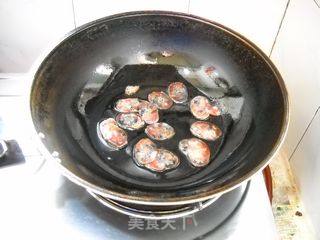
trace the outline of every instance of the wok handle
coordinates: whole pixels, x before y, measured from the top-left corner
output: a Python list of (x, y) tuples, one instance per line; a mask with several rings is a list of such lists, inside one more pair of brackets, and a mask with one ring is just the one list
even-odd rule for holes
[(263, 172), (265, 183), (267, 190), (270, 202), (272, 205), (273, 193), (273, 184), (272, 175), (269, 164), (263, 171)]
[(6, 155), (8, 151), (8, 147), (6, 142), (4, 140), (0, 139), (0, 158), (2, 158)]
[(17, 141), (13, 140), (4, 140), (0, 138), (0, 169), (4, 168), (5, 167), (13, 166), (19, 164), (25, 163), (25, 157)]

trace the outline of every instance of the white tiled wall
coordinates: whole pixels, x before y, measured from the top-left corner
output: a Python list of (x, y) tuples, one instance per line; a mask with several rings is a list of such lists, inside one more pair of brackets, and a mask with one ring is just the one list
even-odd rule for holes
[(281, 73), (287, 84), (291, 102), (291, 118), (289, 131), (283, 148), (286, 153), (290, 156), (314, 114), (317, 108), (320, 104), (320, 30), (320, 10), (312, 0), (308, 1), (302, 0), (291, 0), (284, 21), (271, 57)]
[(268, 56), (269, 54), (273, 43), (287, 3), (287, 0), (269, 0), (265, 1), (247, 0), (235, 1), (227, 0), (223, 1), (217, 0), (195, 0), (190, 2), (190, 13), (197, 15), (216, 21), (237, 31), (248, 38), (261, 48)]
[(150, 1), (144, 0), (93, 0), (89, 1), (85, 0), (1, 0), (0, 5), (0, 73), (27, 72), (35, 59), (45, 49), (48, 44), (56, 39), (61, 37), (75, 27), (104, 16), (127, 11), (144, 10), (167, 10), (195, 14), (221, 23), (239, 32), (249, 38), (264, 50), (267, 54), (269, 53), (277, 31), (287, 0), (280, 0), (260, 1), (250, 0), (234, 1), (228, 0), (224, 1), (214, 0), (154, 0)]
[(33, 62), (48, 44), (50, 42), (61, 37), (67, 32), (74, 28), (72, 5), (72, 0), (57, 0), (53, 1), (47, 0), (0, 0), (0, 73), (7, 72), (27, 72)]

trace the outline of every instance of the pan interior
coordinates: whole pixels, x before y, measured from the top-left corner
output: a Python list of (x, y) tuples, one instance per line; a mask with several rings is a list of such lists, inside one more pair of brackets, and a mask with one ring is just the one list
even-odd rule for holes
[[(180, 140), (194, 137), (189, 130), (192, 123), (197, 121), (192, 115), (189, 109), (189, 100), (200, 95), (205, 95), (180, 75), (177, 69), (173, 65), (141, 64), (139, 65), (127, 65), (120, 69), (114, 76), (110, 76), (98, 91), (96, 96), (92, 97), (85, 105), (84, 110), (78, 109), (83, 125), (84, 131), (88, 132), (88, 141), (91, 142), (91, 146), (84, 145), (80, 146), (84, 149), (91, 147), (96, 150), (100, 158), (93, 158), (99, 166), (107, 171), (111, 168), (117, 173), (116, 177), (120, 179), (130, 179), (131, 184), (143, 185), (151, 187), (162, 187), (167, 188), (175, 186), (190, 184), (201, 178), (201, 172), (204, 168), (193, 167), (187, 160), (185, 156), (178, 150), (178, 144)], [(154, 141), (158, 148), (163, 148), (169, 150), (178, 156), (180, 160), (180, 165), (174, 169), (160, 173), (153, 172), (138, 166), (134, 162), (132, 154), (134, 145), (142, 138), (148, 138), (143, 128), (136, 131), (127, 131), (128, 137), (128, 146), (120, 150), (116, 151), (109, 150), (101, 141), (97, 134), (97, 125), (101, 119), (111, 118), (115, 118), (118, 113), (114, 108), (114, 103), (119, 99), (123, 99), (128, 97), (124, 92), (127, 85), (139, 85), (141, 89), (132, 97), (137, 97), (144, 100), (148, 100), (148, 94), (154, 91), (161, 91), (166, 92), (168, 85), (173, 82), (182, 82), (187, 86), (188, 92), (188, 102), (181, 104), (174, 104), (169, 110), (159, 110), (160, 116), (159, 122), (166, 122), (175, 129), (175, 135), (171, 138), (164, 141)], [(211, 152), (211, 162), (209, 166), (212, 170), (218, 166), (216, 159), (223, 144), (228, 131), (233, 122), (232, 116), (228, 113), (224, 113), (222, 116), (212, 117), (206, 120), (218, 126), (223, 132), (222, 136), (215, 141), (206, 141), (210, 148)], [(227, 95), (230, 96), (234, 91), (227, 89), (219, 89), (223, 92), (223, 96)], [(88, 92), (92, 91), (92, 84), (84, 86), (83, 92)], [(78, 102), (84, 102), (81, 98), (76, 100), (77, 106), (79, 106)], [(240, 92), (235, 97), (240, 98)], [(226, 156), (220, 156), (218, 158), (225, 158)], [(219, 90), (218, 85), (214, 90)], [(189, 71), (201, 71), (195, 69)], [(243, 131), (243, 137), (247, 132)], [(69, 128), (74, 127), (70, 124)], [(197, 79), (199, 84), (199, 76)]]
[[(47, 56), (36, 73), (31, 92), (31, 113), (36, 130), (43, 133), (46, 137), (43, 142), (49, 152), (58, 152), (62, 165), (79, 177), (92, 184), (116, 192), (134, 196), (146, 194), (159, 194), (160, 198), (172, 196), (192, 196), (222, 187), (244, 177), (264, 164), (269, 153), (275, 146), (283, 128), (285, 113), (285, 102), (281, 88), (274, 70), (260, 53), (243, 40), (216, 25), (197, 19), (180, 15), (159, 13), (131, 14), (108, 18), (92, 23), (78, 30), (63, 41)], [(195, 93), (219, 99), (225, 107), (226, 114), (214, 120), (223, 130), (224, 134), (220, 141), (211, 147), (214, 154), (213, 160), (207, 167), (199, 169), (192, 168), (186, 163), (185, 158), (181, 157), (182, 165), (175, 170), (162, 174), (155, 174), (134, 165), (132, 161), (120, 155), (104, 155), (103, 150), (96, 151), (99, 145), (91, 136), (82, 115), (87, 109), (90, 113), (90, 104), (94, 104), (96, 108), (105, 107), (102, 97), (98, 102), (89, 100), (101, 92), (111, 97), (120, 96), (124, 86), (131, 81), (151, 86), (165, 87), (170, 82), (176, 80), (186, 82)], [(204, 76), (205, 69), (210, 66), (215, 66), (222, 81), (217, 83)], [(179, 122), (177, 137), (187, 126), (182, 117), (178, 116)], [(165, 146), (178, 154), (174, 143)], [(166, 52), (173, 53), (173, 57), (164, 57)], [(170, 114), (162, 115), (170, 121)], [(106, 87), (109, 83), (116, 85), (110, 88)], [(83, 89), (89, 89), (85, 94)], [(108, 162), (108, 156), (113, 160)]]

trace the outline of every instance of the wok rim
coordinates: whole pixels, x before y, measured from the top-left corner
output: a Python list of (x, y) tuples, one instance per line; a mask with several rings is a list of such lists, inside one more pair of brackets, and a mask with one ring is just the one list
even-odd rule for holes
[[(28, 118), (27, 122), (30, 126), (32, 138), (37, 148), (46, 159), (57, 163), (63, 175), (73, 182), (101, 196), (122, 202), (139, 204), (163, 206), (168, 205), (179, 205), (193, 203), (207, 200), (221, 195), (230, 191), (247, 182), (257, 173), (266, 167), (279, 150), (284, 140), (288, 130), (290, 115), (290, 101), (288, 92), (284, 81), (276, 67), (268, 56), (258, 47), (252, 42), (237, 32), (221, 24), (214, 21), (190, 14), (168, 11), (148, 10), (150, 11), (137, 11), (125, 12), (108, 16), (89, 22), (74, 29), (57, 41), (53, 41), (49, 46), (37, 59), (32, 66), (28, 74), (30, 81), (27, 92), (26, 99)], [(204, 23), (219, 29), (236, 38), (260, 56), (262, 60), (266, 63), (274, 75), (282, 93), (284, 108), (283, 117), (282, 115), (283, 123), (278, 138), (276, 139), (273, 147), (264, 159), (255, 167), (241, 177), (220, 187), (216, 187), (203, 193), (199, 193), (186, 196), (172, 196), (165, 198), (161, 198), (158, 192), (150, 196), (150, 192), (145, 191), (141, 191), (145, 196), (139, 192), (139, 195), (125, 194), (100, 187), (80, 177), (69, 169), (61, 164), (61, 161), (58, 156), (54, 156), (49, 151), (41, 140), (43, 138), (42, 133), (38, 133), (33, 123), (31, 108), (31, 95), (36, 76), (42, 65), (51, 54), (64, 42), (77, 33), (91, 27), (100, 22), (113, 20), (128, 17), (141, 16), (152, 15), (178, 17), (192, 20)]]

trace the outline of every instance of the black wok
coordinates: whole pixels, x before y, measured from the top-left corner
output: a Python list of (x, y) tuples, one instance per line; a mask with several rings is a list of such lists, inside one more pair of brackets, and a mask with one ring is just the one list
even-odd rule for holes
[[(288, 98), (284, 83), (280, 75), (267, 56), (252, 43), (237, 33), (219, 24), (193, 16), (177, 13), (152, 11), (125, 13), (104, 18), (85, 25), (72, 32), (42, 59), (35, 72), (30, 97), (30, 104), (32, 121), (40, 140), (40, 148), (47, 157), (58, 161), (65, 175), (73, 181), (100, 195), (116, 200), (138, 204), (157, 205), (176, 205), (206, 200), (230, 190), (247, 180), (266, 165), (280, 146), (286, 131), (288, 120)], [(222, 140), (215, 145), (210, 146), (214, 154), (211, 162), (206, 168), (193, 168), (185, 162), (175, 170), (157, 174), (136, 166), (131, 159), (130, 146), (120, 153), (109, 153), (104, 151), (96, 140), (90, 124), (90, 117), (99, 118), (109, 96), (119, 95), (126, 85), (133, 83), (162, 86), (173, 80), (184, 81), (201, 94), (218, 99), (224, 107), (224, 115), (217, 120), (224, 133)], [(207, 66), (214, 66), (219, 72), (218, 82), (211, 82), (203, 75)], [(188, 134), (188, 126), (182, 121), (175, 127), (183, 134)], [(165, 146), (175, 152), (177, 146), (171, 142)]]

